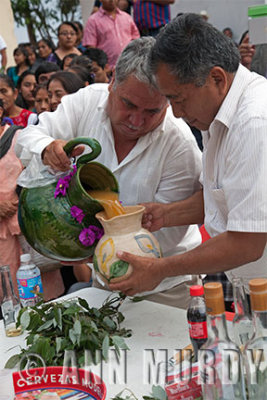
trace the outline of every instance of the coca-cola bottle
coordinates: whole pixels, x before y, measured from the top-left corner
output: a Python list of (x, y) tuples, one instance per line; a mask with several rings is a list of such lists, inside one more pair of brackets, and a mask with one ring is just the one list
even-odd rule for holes
[(187, 318), (189, 326), (189, 333), (191, 341), (193, 346), (194, 352), (194, 361), (196, 362), (198, 358), (198, 351), (202, 345), (206, 342), (207, 338), (207, 333), (206, 310), (205, 301), (203, 296), (204, 292), (203, 286), (199, 285), (194, 285), (190, 287), (191, 302), (190, 300), (188, 311), (187, 309)]

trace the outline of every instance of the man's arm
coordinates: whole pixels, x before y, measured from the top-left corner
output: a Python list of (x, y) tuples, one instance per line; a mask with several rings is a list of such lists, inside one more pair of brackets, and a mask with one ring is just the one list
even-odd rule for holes
[(188, 198), (184, 200), (179, 201), (168, 204), (156, 203), (145, 203), (143, 204), (146, 208), (143, 218), (143, 226), (153, 232), (158, 230), (163, 227), (181, 226), (185, 225), (196, 224), (200, 224), (204, 222), (204, 211), (203, 190), (200, 190)]
[(235, 232), (227, 231), (209, 240), (192, 250), (179, 255), (160, 259), (155, 259), (136, 256), (125, 252), (117, 254), (120, 259), (130, 263), (133, 267), (133, 272), (128, 279), (116, 284), (110, 284), (110, 289), (121, 291), (130, 296), (144, 291), (151, 290), (157, 286), (164, 278), (180, 275), (189, 274), (214, 273), (228, 270), (255, 261), (261, 257), (265, 249), (267, 233), (257, 233)]

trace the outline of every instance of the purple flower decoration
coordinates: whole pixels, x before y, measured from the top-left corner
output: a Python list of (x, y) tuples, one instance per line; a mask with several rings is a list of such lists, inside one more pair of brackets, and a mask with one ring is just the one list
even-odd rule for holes
[(60, 195), (64, 196), (66, 195), (66, 191), (69, 186), (69, 180), (65, 178), (68, 178), (66, 177), (62, 178), (60, 178), (57, 183), (56, 188), (54, 194), (54, 198), (58, 198), (56, 197)]
[(72, 206), (70, 210), (71, 214), (72, 217), (75, 218), (77, 222), (81, 224), (82, 221), (85, 216), (85, 215), (82, 210), (78, 207), (76, 206)]
[(97, 240), (101, 239), (101, 238), (104, 234), (104, 230), (96, 226), (90, 225), (89, 228), (90, 229), (94, 232), (96, 239)]
[(79, 236), (79, 239), (81, 243), (85, 246), (92, 246), (96, 239), (95, 233), (89, 228), (84, 228), (81, 232)]
[(91, 224), (88, 228), (84, 228), (81, 232), (79, 236), (79, 239), (81, 243), (85, 246), (92, 246), (95, 241), (100, 239), (103, 235), (104, 233), (103, 229), (97, 227), (92, 225)]
[(66, 195), (66, 191), (69, 186), (70, 181), (73, 175), (77, 172), (77, 168), (76, 165), (73, 165), (73, 168), (71, 172), (63, 178), (61, 178), (58, 180), (56, 188), (54, 194), (54, 198), (56, 198), (60, 195), (64, 196)]

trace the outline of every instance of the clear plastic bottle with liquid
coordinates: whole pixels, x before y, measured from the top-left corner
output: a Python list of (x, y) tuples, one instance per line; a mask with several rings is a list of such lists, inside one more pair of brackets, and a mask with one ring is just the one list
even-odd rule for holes
[(40, 269), (31, 261), (31, 255), (27, 253), (20, 256), (20, 266), (16, 274), (20, 300), (23, 307), (29, 306), (33, 306), (41, 300), (41, 295), (43, 292)]

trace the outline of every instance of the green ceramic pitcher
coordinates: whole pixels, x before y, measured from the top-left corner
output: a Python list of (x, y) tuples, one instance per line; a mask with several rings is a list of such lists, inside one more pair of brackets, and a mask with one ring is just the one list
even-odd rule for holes
[[(47, 257), (61, 261), (77, 261), (86, 259), (92, 255), (99, 239), (101, 226), (94, 215), (103, 209), (100, 203), (88, 195), (87, 190), (109, 190), (118, 192), (118, 182), (110, 170), (100, 163), (92, 162), (101, 152), (101, 146), (97, 140), (89, 138), (80, 137), (70, 141), (64, 147), (66, 154), (70, 155), (74, 147), (80, 144), (88, 145), (92, 151), (80, 157), (76, 163), (77, 171), (74, 170), (64, 177), (61, 186), (59, 181), (40, 187), (22, 189), (20, 196), (18, 217), (21, 230), (29, 244), (38, 252)], [(95, 235), (92, 239), (91, 233)]]

